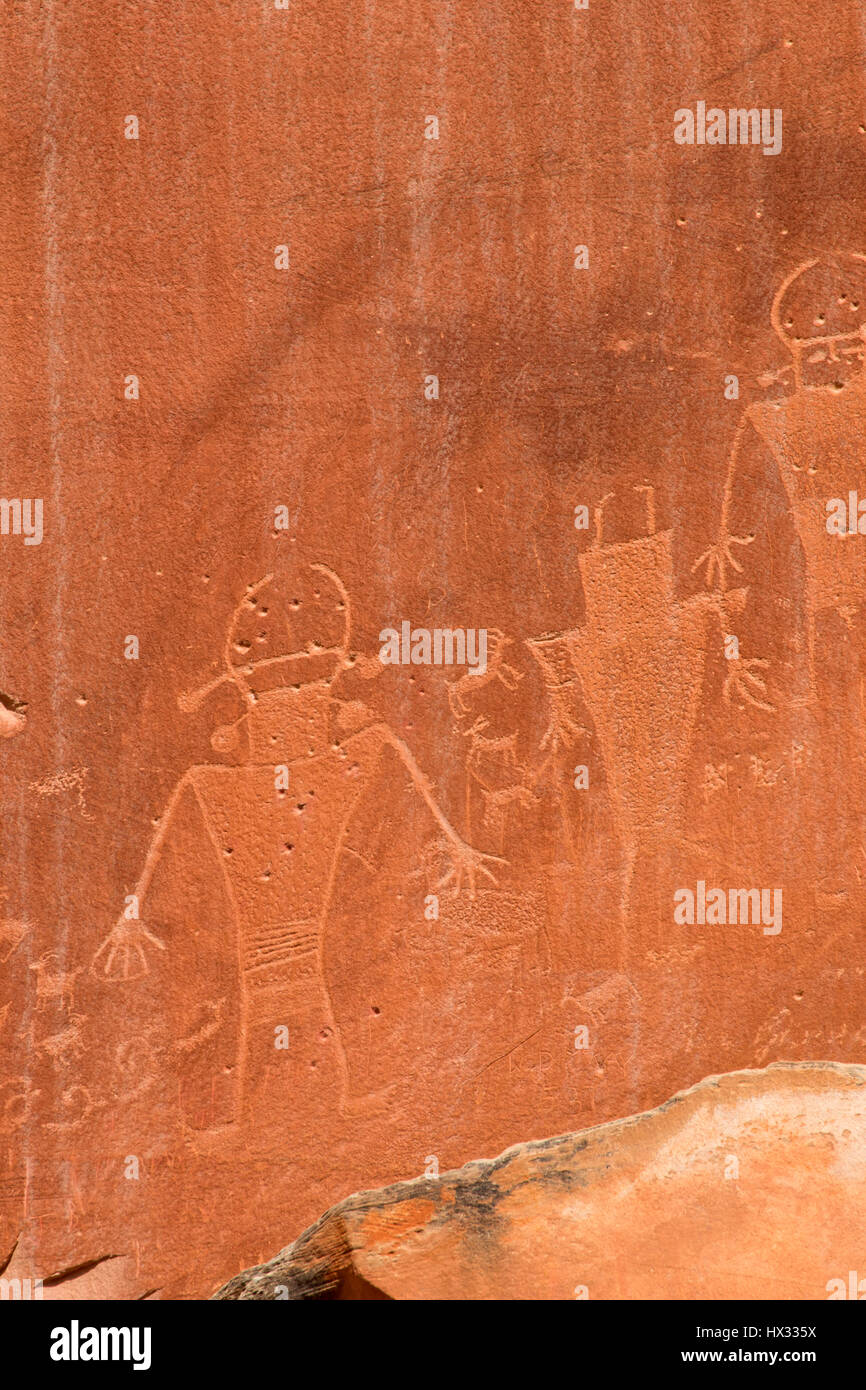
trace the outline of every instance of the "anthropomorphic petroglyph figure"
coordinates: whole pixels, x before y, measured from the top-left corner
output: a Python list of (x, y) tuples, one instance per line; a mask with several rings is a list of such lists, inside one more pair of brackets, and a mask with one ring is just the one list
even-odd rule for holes
[[(550, 748), (571, 747), (586, 730), (583, 723), (589, 714), (601, 750), (609, 791), (625, 854), (622, 912), (627, 919), (633, 870), (639, 852), (655, 850), (681, 836), (684, 782), (703, 679), (710, 631), (718, 629), (718, 603), (711, 594), (678, 601), (674, 596), (671, 532), (656, 532), (652, 489), (638, 489), (645, 494), (648, 535), (612, 545), (603, 542), (603, 518), (610, 494), (596, 506), (594, 543), (578, 559), (585, 599), (585, 622), (577, 629), (532, 640), (529, 645), (543, 669), (550, 702), (550, 724), (545, 737)], [(731, 602), (742, 602), (742, 593), (729, 596)]]
[(861, 487), (866, 476), (866, 370), (863, 365), (866, 334), (866, 256), (855, 254), (814, 258), (796, 267), (778, 287), (771, 309), (772, 326), (791, 356), (788, 366), (765, 380), (791, 380), (794, 389), (787, 396), (750, 406), (741, 419), (732, 447), (723, 497), (719, 539), (695, 564), (704, 566), (708, 584), (727, 590), (732, 572), (740, 575), (748, 565), (750, 581), (759, 578), (766, 556), (753, 548), (760, 530), (774, 524), (772, 505), (765, 494), (774, 477), (782, 486), (801, 548), (804, 567), (804, 611), (811, 676), (815, 674), (816, 629), (823, 615), (836, 612), (847, 624), (863, 609), (866, 592), (866, 546), (856, 538), (828, 534), (826, 502)]
[[(359, 702), (336, 699), (332, 686), (352, 666), (350, 598), (335, 573), (316, 564), (298, 580), (288, 604), (277, 594), (271, 576), (250, 587), (231, 618), (224, 654), (225, 672), (179, 703), (188, 711), (226, 681), (234, 685), (244, 704), (242, 716), (213, 735), (214, 747), (239, 758), (239, 764), (191, 767), (172, 793), (134, 891), (132, 915), (124, 914), (96, 952), (93, 969), (111, 981), (145, 980), (156, 968), (174, 997), (173, 1024), (182, 1089), (206, 1096), (204, 1128), (238, 1118), (252, 1054), (273, 1043), (274, 1028), (293, 1023), (293, 998), (306, 987), (324, 988), (328, 1011), (339, 1042), (344, 1102), (365, 1100), (373, 1069), (353, 1053), (364, 1044), (371, 1001), (363, 997), (364, 952), (379, 953), (377, 912), (365, 901), (354, 914), (345, 896), (342, 920), (334, 921), (334, 891), (346, 862), (369, 863), (376, 880), (379, 849), (366, 840), (365, 802), (377, 797), (371, 822), (383, 823), (397, 788), (410, 788), (424, 837), (437, 836), (447, 862), (436, 890), (474, 893), (479, 878), (493, 879), (488, 857), (472, 849), (454, 830), (406, 743)], [(171, 855), (189, 883), (184, 900), (151, 905), (155, 875)]]
[[(783, 700), (787, 721), (816, 726), (809, 735), (817, 740), (809, 787), (800, 790), (822, 804), (824, 892), (852, 886), (864, 828), (856, 823), (860, 812), (838, 795), (840, 770), (864, 766), (866, 714), (866, 534), (837, 534), (828, 529), (828, 502), (841, 498), (848, 512), (849, 494), (866, 494), (866, 255), (832, 253), (800, 263), (780, 284), (772, 302), (771, 323), (791, 359), (782, 370), (762, 378), (762, 384), (790, 383), (788, 394), (750, 406), (742, 416), (733, 441), (724, 489), (718, 540), (695, 562), (709, 584), (724, 595), (734, 574), (748, 580), (749, 601), (738, 627), (745, 651), (774, 642), (774, 705)], [(766, 685), (740, 685), (732, 706), (765, 709)], [(769, 663), (755, 661), (753, 675), (767, 676)]]

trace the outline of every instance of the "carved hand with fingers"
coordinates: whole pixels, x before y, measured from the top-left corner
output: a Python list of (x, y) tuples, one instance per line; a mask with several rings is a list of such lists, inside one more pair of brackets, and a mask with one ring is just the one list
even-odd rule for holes
[(752, 544), (755, 539), (754, 535), (746, 536), (730, 536), (724, 532), (719, 541), (700, 555), (690, 569), (693, 574), (703, 563), (707, 566), (705, 580), (707, 587), (713, 587), (714, 574), (718, 574), (718, 587), (724, 591), (727, 587), (726, 567), (739, 573), (743, 573), (743, 568), (734, 557), (732, 551), (733, 545), (746, 546)]
[(590, 731), (575, 720), (568, 707), (568, 695), (563, 691), (547, 689), (548, 698), (550, 706), (550, 714), (547, 728), (539, 745), (541, 749), (549, 748), (552, 755), (562, 748), (568, 748), (581, 738), (588, 735)]
[[(167, 947), (138, 920), (128, 920), (121, 917), (95, 954), (91, 966), (91, 971), (109, 980), (130, 980), (143, 977), (151, 971), (145, 947), (146, 942), (164, 952)], [(105, 958), (98, 971), (97, 963), (105, 952)]]
[(477, 851), (458, 837), (449, 837), (436, 840), (436, 848), (444, 855), (449, 865), (444, 875), (433, 887), (437, 890), (445, 888), (453, 884), (452, 896), (458, 897), (462, 891), (465, 877), (468, 886), (470, 900), (475, 898), (476, 874), (482, 874), (495, 885), (497, 881), (486, 863), (507, 863), (504, 859)]
[(775, 707), (764, 698), (768, 694), (765, 680), (756, 671), (768, 669), (769, 661), (758, 658), (744, 659), (731, 662), (731, 669), (725, 681), (723, 689), (723, 697), (726, 704), (736, 703), (738, 708), (743, 709), (748, 704), (770, 713), (775, 712)]

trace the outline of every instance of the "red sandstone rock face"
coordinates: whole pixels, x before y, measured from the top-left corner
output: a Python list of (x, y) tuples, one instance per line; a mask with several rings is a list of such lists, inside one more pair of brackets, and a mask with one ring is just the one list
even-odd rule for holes
[(821, 1299), (866, 1296), (866, 1276), (859, 1282), (866, 1227), (861, 1177), (866, 1149), (866, 1067), (805, 1063), (710, 1078), (654, 1111), (578, 1133), (512, 1148), (493, 1161), (475, 1162), (431, 1180), (421, 1179), (347, 1198), (269, 1263), (239, 1275), (214, 1296), (219, 1299)]
[[(864, 1063), (864, 554), (856, 510), (866, 445), (862, 5), (793, 7), (785, 0), (653, 8), (643, 3), (365, 0), (123, 5), (49, 0), (6, 7), (2, 22), (4, 152), (0, 537), (0, 1259), (13, 1249), (22, 1278), (104, 1267), (116, 1296), (196, 1297), (267, 1254), (277, 1225), (302, 1228), (348, 1193), (647, 1109), (711, 1073), (807, 1058)], [(712, 106), (769, 113), (748, 145), (707, 141)], [(472, 635), (476, 663), (435, 664), (437, 631)], [(415, 631), (419, 664), (383, 663), (387, 629)], [(856, 534), (827, 531), (832, 498)]]

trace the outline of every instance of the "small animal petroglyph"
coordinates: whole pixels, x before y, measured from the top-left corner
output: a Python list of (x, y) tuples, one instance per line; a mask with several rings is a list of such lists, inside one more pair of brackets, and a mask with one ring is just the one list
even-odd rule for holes
[(467, 767), (467, 778), (479, 788), (484, 808), (483, 825), (496, 835), (499, 849), (504, 848), (509, 812), (518, 807), (529, 808), (539, 800), (528, 782), (528, 771), (519, 761), (516, 747), (518, 734), (512, 734), (497, 738), (486, 737), (483, 732), (488, 726), (487, 720), (480, 716), (464, 734), (470, 740), (466, 763)]
[(78, 806), (83, 819), (92, 822), (95, 818), (87, 812), (85, 796), (85, 784), (87, 776), (87, 768), (77, 767), (30, 783), (27, 789), (42, 797), (52, 797), (71, 790), (77, 790)]
[(594, 988), (577, 997), (575, 1003), (583, 1009), (591, 1020), (597, 1024), (614, 1010), (621, 1008), (635, 1008), (639, 1001), (639, 994), (630, 980), (624, 973), (615, 973)]
[[(60, 1097), (59, 1113), (63, 1118), (48, 1122), (46, 1128), (51, 1131), (61, 1133), (76, 1129), (93, 1115), (107, 1107), (107, 1100), (94, 1101), (88, 1088), (80, 1084), (74, 1084), (64, 1089)], [(118, 1100), (125, 1099), (118, 1096)]]
[(83, 1053), (82, 1028), (86, 1016), (74, 1013), (69, 1019), (67, 1026), (59, 1032), (46, 1036), (36, 1046), (37, 1053), (47, 1056), (56, 1064), (65, 1064), (68, 1057), (75, 1057)]
[(508, 691), (515, 692), (523, 675), (503, 659), (505, 650), (513, 641), (497, 629), (492, 629), (487, 632), (488, 656), (485, 668), (462, 676), (454, 682), (449, 683), (448, 696), (450, 707), (455, 718), (465, 717), (468, 711), (464, 698), (477, 692), (490, 682), (500, 682)]
[(0, 1134), (13, 1132), (27, 1122), (31, 1116), (33, 1103), (40, 1093), (29, 1077), (19, 1076), (0, 1082)]
[(32, 929), (32, 923), (10, 919), (0, 920), (0, 964), (5, 963)]
[(206, 1017), (205, 1022), (192, 1033), (175, 1042), (174, 1047), (177, 1052), (184, 1053), (200, 1046), (218, 1033), (223, 1023), (226, 1000), (224, 996), (216, 1001), (211, 1001), (205, 1004), (204, 1011)]
[(83, 972), (84, 967), (78, 967), (74, 970), (64, 972), (56, 968), (59, 963), (56, 951), (48, 951), (38, 961), (31, 964), (29, 968), (36, 976), (37, 1010), (58, 1003), (69, 1009), (72, 1006), (76, 977)]

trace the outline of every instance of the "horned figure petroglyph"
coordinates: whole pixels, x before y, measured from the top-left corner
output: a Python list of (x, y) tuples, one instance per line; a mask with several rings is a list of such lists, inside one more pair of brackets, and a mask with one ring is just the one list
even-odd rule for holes
[[(206, 1013), (204, 1028), (189, 1014), (177, 1020), (176, 1040), (189, 1040), (188, 1058), (223, 1025), (227, 976), (235, 970), (238, 999), (236, 1055), (225, 1063), (242, 1089), (247, 1068), (249, 1028), (269, 1021), (284, 1025), (292, 988), (305, 973), (318, 979), (336, 1035), (342, 1041), (352, 1003), (343, 998), (346, 971), (328, 940), (329, 914), (337, 869), (356, 811), (386, 757), (393, 759), (423, 807), (448, 862), (436, 889), (474, 895), (479, 877), (494, 881), (493, 857), (476, 851), (456, 833), (406, 743), (359, 702), (338, 700), (331, 687), (339, 675), (361, 664), (351, 652), (350, 597), (336, 573), (317, 563), (295, 589), (313, 588), (309, 599), (295, 598), (283, 609), (270, 575), (250, 587), (230, 618), (223, 657), (224, 672), (178, 702), (183, 710), (196, 710), (207, 694), (230, 682), (243, 700), (243, 714), (211, 738), (215, 749), (241, 757), (236, 765), (205, 764), (191, 768), (176, 786), (163, 813), (134, 892), (137, 918), (122, 916), (95, 953), (91, 967), (106, 980), (143, 979), (161, 957), (172, 971), (184, 966), (201, 971), (209, 952), (223, 960), (211, 983), (213, 998), (198, 997)], [(204, 872), (220, 889), (225, 909), (167, 941), (147, 924), (151, 882), (168, 846), (196, 826)], [(313, 637), (299, 645), (297, 631), (306, 615)], [(349, 1081), (346, 1048), (340, 1056), (345, 1092)], [(239, 1094), (236, 1090), (230, 1109), (236, 1118)]]
[[(568, 747), (584, 732), (580, 711), (589, 711), (602, 752), (610, 796), (626, 854), (622, 899), (623, 921), (627, 921), (633, 872), (639, 851), (651, 851), (680, 838), (685, 776), (701, 692), (710, 627), (719, 616), (718, 596), (703, 593), (678, 602), (674, 597), (671, 532), (656, 533), (653, 489), (639, 488), (646, 498), (647, 536), (609, 545), (603, 542), (603, 516), (610, 494), (595, 507), (593, 543), (577, 560), (585, 594), (585, 621), (579, 629), (529, 640), (529, 647), (542, 669), (550, 701), (550, 724), (545, 738), (550, 748)], [(743, 604), (743, 590), (726, 595), (729, 607)]]

